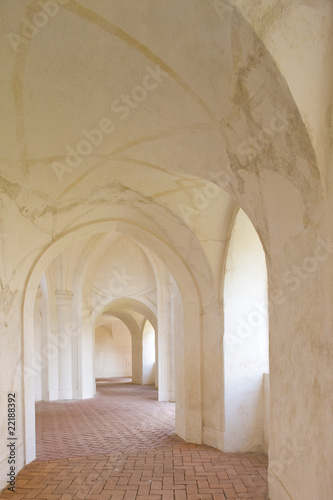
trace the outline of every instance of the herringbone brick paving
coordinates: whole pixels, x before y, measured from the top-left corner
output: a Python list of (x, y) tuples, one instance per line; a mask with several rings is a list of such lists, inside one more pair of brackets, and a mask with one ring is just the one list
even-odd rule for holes
[[(219, 500), (234, 499), (267, 500), (267, 456), (259, 454), (239, 454), (223, 453), (207, 446), (188, 444), (173, 434), (174, 418), (174, 404), (156, 402), (156, 391), (151, 387), (136, 386), (112, 381), (99, 385), (98, 396), (90, 401), (43, 403), (37, 404), (37, 440), (38, 460), (25, 467), (16, 477), (16, 493), (5, 490), (0, 494), (0, 500), (9, 498), (46, 500), (51, 499), (72, 500), (77, 499), (110, 500), (169, 500), (206, 499)], [(50, 433), (47, 441), (44, 433)], [(79, 435), (84, 428), (84, 435)], [(89, 434), (93, 427), (94, 432)]]
[(174, 434), (175, 405), (167, 402), (157, 402), (157, 390), (152, 386), (138, 386), (130, 383), (128, 379), (109, 379), (101, 381), (97, 384), (97, 394), (95, 398), (81, 401), (49, 402), (41, 402), (36, 404), (37, 441), (37, 460), (43, 460), (111, 453), (118, 451), (122, 452), (153, 448), (163, 443), (180, 441)]

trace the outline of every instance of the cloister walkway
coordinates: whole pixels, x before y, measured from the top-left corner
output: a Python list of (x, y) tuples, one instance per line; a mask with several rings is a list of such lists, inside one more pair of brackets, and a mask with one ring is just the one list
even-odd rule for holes
[(207, 446), (186, 443), (174, 434), (174, 404), (157, 402), (157, 392), (152, 386), (138, 386), (130, 383), (128, 379), (109, 379), (98, 383), (97, 395), (94, 399), (79, 401), (43, 402), (36, 404), (37, 447), (37, 460), (25, 467), (16, 478), (16, 493), (3, 490), (0, 500), (9, 498), (46, 500), (51, 499), (72, 500), (80, 499), (103, 500), (163, 500), (210, 499), (217, 500), (234, 499), (267, 500), (267, 456), (259, 454), (225, 454)]

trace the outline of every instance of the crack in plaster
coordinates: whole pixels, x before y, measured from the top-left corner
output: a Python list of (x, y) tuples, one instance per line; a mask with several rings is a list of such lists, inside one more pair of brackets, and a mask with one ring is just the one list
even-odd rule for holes
[(7, 314), (9, 313), (13, 305), (14, 300), (18, 290), (12, 291), (7, 283), (4, 287), (2, 280), (0, 278), (0, 306), (6, 315)]

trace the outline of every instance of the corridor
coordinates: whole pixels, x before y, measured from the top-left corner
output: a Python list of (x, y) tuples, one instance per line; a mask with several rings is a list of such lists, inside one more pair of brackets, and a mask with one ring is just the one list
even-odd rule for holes
[(154, 448), (158, 446), (183, 442), (174, 435), (174, 426), (175, 404), (157, 401), (157, 391), (151, 386), (138, 386), (130, 383), (130, 379), (122, 378), (116, 378), (97, 382), (97, 396), (93, 399), (75, 401), (37, 402), (36, 407), (37, 449), (37, 460), (59, 459), (63, 458), (134, 451)]
[(37, 460), (25, 467), (17, 476), (15, 494), (5, 490), (1, 493), (0, 500), (9, 498), (22, 499), (53, 499), (70, 500), (74, 499), (113, 500), (149, 499), (160, 500), (210, 499), (217, 500), (234, 499), (267, 500), (267, 488), (266, 477), (267, 459), (265, 455), (223, 453), (207, 446), (186, 443), (174, 434), (174, 403), (157, 402), (157, 391), (151, 386), (139, 386), (130, 383), (129, 379), (109, 379), (97, 382), (97, 394), (94, 399), (79, 401), (40, 402), (36, 404), (37, 446)]

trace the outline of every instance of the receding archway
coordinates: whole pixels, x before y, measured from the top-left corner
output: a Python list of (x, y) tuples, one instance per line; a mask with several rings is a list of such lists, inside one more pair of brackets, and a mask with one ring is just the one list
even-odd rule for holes
[(95, 336), (94, 363), (95, 379), (122, 377), (132, 378), (132, 340), (131, 333), (127, 326), (119, 319), (110, 315), (102, 314), (99, 318), (95, 325)]
[(133, 383), (141, 385), (148, 385), (153, 384), (158, 388), (156, 373), (158, 364), (157, 339), (158, 333), (157, 308), (151, 304), (149, 306), (140, 300), (127, 297), (117, 299), (113, 300), (102, 308), (95, 310), (96, 319), (94, 324), (97, 326), (103, 317), (105, 321), (116, 318), (126, 326), (131, 336), (131, 342), (132, 348), (131, 352), (132, 378)]
[[(182, 315), (181, 323), (184, 327), (184, 331), (180, 330), (178, 338), (179, 348), (177, 355), (181, 360), (178, 364), (180, 368), (177, 380), (178, 414), (178, 421), (176, 415), (176, 432), (186, 439), (201, 442), (201, 406), (200, 402), (201, 394), (196, 391), (196, 396), (199, 400), (195, 408), (193, 396), (187, 393), (191, 388), (187, 387), (184, 380), (184, 376), (189, 377), (188, 370), (192, 371), (193, 358), (188, 365), (189, 360), (182, 359), (184, 344), (193, 346), (193, 342), (196, 337), (195, 329), (200, 336), (199, 321), (194, 320), (200, 316), (199, 300), (196, 293), (197, 287), (183, 262), (175, 252), (161, 240), (150, 233), (145, 233), (142, 228), (137, 232), (135, 226), (125, 222), (122, 229), (126, 229), (133, 233), (143, 243), (149, 242), (150, 248), (168, 264), (171, 273), (176, 276), (177, 283), (185, 305)], [(31, 312), (34, 307), (36, 290), (42, 275), (48, 265), (59, 252), (81, 237), (104, 232), (115, 228), (115, 221), (104, 221), (80, 228), (60, 238), (43, 253), (31, 273), (25, 293), (24, 309), (25, 371), (25, 427), (26, 459), (27, 463), (35, 458), (35, 434), (30, 430), (34, 428), (34, 380), (31, 376), (30, 369), (33, 363), (33, 324)], [(196, 374), (192, 372), (192, 377), (200, 377), (200, 360), (196, 366)], [(195, 423), (191, 417), (192, 411), (196, 413)], [(186, 331), (191, 334), (191, 339), (187, 338)], [(200, 350), (196, 354), (200, 356)]]

